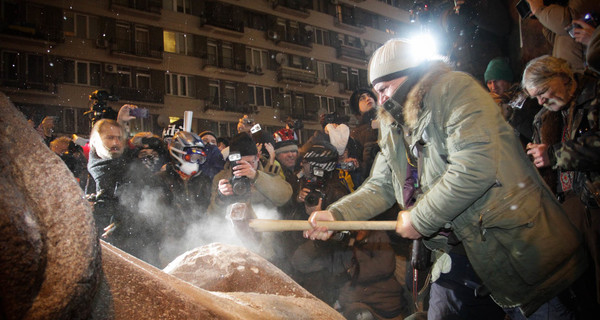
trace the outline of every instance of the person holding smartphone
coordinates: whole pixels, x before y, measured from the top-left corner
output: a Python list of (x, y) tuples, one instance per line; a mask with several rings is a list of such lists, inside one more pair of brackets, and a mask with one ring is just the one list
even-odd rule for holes
[(552, 56), (567, 60), (572, 70), (576, 72), (583, 72), (585, 68), (585, 47), (570, 35), (567, 30), (572, 26), (573, 20), (582, 19), (587, 13), (600, 13), (600, 2), (596, 0), (570, 0), (567, 5), (551, 4), (545, 5), (543, 0), (526, 0), (530, 7), (532, 13), (543, 26), (543, 33), (549, 42), (553, 45)]

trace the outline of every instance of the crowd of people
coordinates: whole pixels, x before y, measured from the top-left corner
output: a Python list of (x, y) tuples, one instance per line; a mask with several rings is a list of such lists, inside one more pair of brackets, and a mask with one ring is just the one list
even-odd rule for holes
[[(136, 106), (124, 105), (118, 112), (95, 119), (88, 143), (54, 134), (52, 117), (46, 117), (37, 128), (44, 141), (70, 168), (92, 205), (98, 237), (161, 269), (186, 250), (205, 243), (201, 241), (221, 240), (224, 230), (220, 227), (242, 204), (247, 216), (310, 221), (312, 230), (258, 234), (234, 227), (235, 237), (264, 256), (308, 290), (349, 319), (584, 319), (600, 310), (600, 122), (600, 52), (598, 48), (600, 32), (582, 13), (600, 12), (599, 4), (588, 1), (571, 1), (571, 6), (546, 5), (540, 0), (527, 0), (533, 13), (546, 28), (553, 43), (553, 54), (534, 58), (517, 77), (506, 57), (493, 58), (482, 72), (484, 86), (467, 73), (454, 71), (447, 62), (418, 60), (411, 53), (410, 43), (397, 39), (390, 40), (371, 55), (368, 72), (371, 88), (357, 88), (350, 98), (350, 109), (358, 124), (351, 128), (349, 117), (333, 113), (320, 115), (321, 129), (301, 145), (297, 137), (302, 123), (289, 118), (274, 134), (263, 129), (247, 114), (238, 121), (238, 134), (227, 139), (200, 127), (197, 134), (174, 122), (159, 136), (148, 131), (130, 135), (128, 123)], [(333, 232), (317, 224), (322, 220), (370, 220), (397, 220), (395, 232), (369, 230)], [(408, 258), (407, 276), (398, 272), (398, 256), (413, 246), (413, 255), (427, 253), (424, 265), (415, 266), (420, 257)], [(427, 287), (425, 304), (417, 304), (419, 288)], [(426, 282), (410, 273), (412, 268), (426, 271)], [(564, 28), (576, 23), (571, 36)]]

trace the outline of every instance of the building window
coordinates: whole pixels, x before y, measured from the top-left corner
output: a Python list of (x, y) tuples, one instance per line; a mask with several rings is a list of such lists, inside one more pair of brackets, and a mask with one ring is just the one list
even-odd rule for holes
[(335, 101), (333, 97), (321, 96), (316, 96), (319, 102), (319, 109), (323, 110), (327, 110), (327, 113), (330, 113), (335, 112)]
[(317, 75), (319, 79), (332, 79), (332, 64), (328, 63), (317, 61)]
[(100, 63), (95, 63), (82, 61), (70, 60), (65, 60), (63, 64), (64, 68), (64, 82), (67, 83), (79, 84), (83, 85), (98, 86), (100, 85)]
[(341, 82), (345, 89), (348, 90), (349, 90), (349, 82), (348, 67), (342, 66), (340, 70), (341, 76), (342, 76), (342, 80)]
[(135, 54), (137, 55), (148, 56), (150, 51), (149, 48), (149, 33), (148, 29), (140, 27), (136, 27), (135, 30)]
[(213, 105), (214, 106), (220, 106), (220, 84), (218, 80), (210, 80), (209, 83), (209, 104)]
[(359, 86), (359, 73), (358, 69), (350, 68), (350, 89), (353, 90)]
[(127, 24), (117, 23), (116, 28), (116, 43), (118, 50), (128, 52), (130, 52), (131, 43), (130, 26)]
[(167, 73), (165, 77), (166, 90), (166, 94), (170, 95), (187, 97), (191, 97), (191, 76), (169, 73)]
[(191, 55), (193, 51), (193, 36), (182, 33), (166, 31), (163, 32), (164, 44), (164, 51), (166, 52), (182, 54), (187, 55)]
[(272, 107), (271, 93), (271, 89), (258, 86), (249, 86), (249, 98), (248, 100), (250, 105), (259, 106), (265, 106)]
[(207, 63), (208, 65), (217, 66), (218, 60), (218, 54), (216, 42), (209, 40), (207, 44)]
[(126, 67), (118, 67), (117, 78), (117, 85), (122, 87), (131, 88), (132, 86), (131, 72), (130, 68)]
[(268, 56), (268, 52), (265, 50), (248, 47), (246, 49), (246, 63), (254, 68), (259, 67), (264, 68), (262, 69), (266, 68)]
[(150, 74), (138, 73), (136, 75), (136, 88), (139, 89), (150, 89)]
[(305, 101), (303, 96), (297, 96), (299, 95), (295, 96), (292, 113), (293, 116), (304, 116), (305, 114)]
[(223, 69), (224, 68), (232, 69), (234, 64), (233, 49), (231, 45), (232, 44), (225, 44), (225, 42), (222, 46)]
[(265, 21), (267, 20), (265, 16), (265, 15), (250, 11), (246, 11), (246, 26), (249, 28), (255, 29), (263, 31), (266, 30), (266, 25)]
[(1, 64), (1, 75), (2, 79), (13, 80), (18, 80), (19, 53), (10, 51), (3, 51), (1, 58), (2, 59)]
[(330, 40), (329, 31), (317, 28), (314, 28), (314, 34), (313, 38), (314, 43), (322, 45), (330, 46), (331, 44)]
[(174, 0), (174, 6), (175, 6), (174, 10), (176, 10), (178, 12), (189, 14), (191, 13), (191, 0)]
[(228, 83), (225, 85), (224, 96), (224, 100), (226, 109), (231, 110), (235, 109), (236, 103), (236, 94), (234, 85), (232, 83)]
[(27, 63), (27, 68), (26, 73), (27, 77), (27, 81), (33, 83), (43, 83), (44, 77), (44, 70), (43, 57), (39, 55), (28, 54), (26, 59)]
[(284, 110), (289, 110), (291, 111), (292, 102), (291, 95), (286, 93), (284, 94), (283, 95), (283, 106), (282, 106)]

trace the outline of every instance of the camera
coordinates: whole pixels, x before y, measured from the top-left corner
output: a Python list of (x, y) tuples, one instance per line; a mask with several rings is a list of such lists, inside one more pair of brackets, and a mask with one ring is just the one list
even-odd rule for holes
[(340, 169), (348, 171), (354, 171), (356, 168), (354, 162), (350, 161), (346, 162), (344, 162), (340, 163)]
[[(234, 176), (229, 181), (232, 186), (233, 191), (234, 195), (239, 196), (243, 196), (249, 193), (251, 186), (250, 179), (245, 176), (238, 177)], [(241, 160), (241, 153), (233, 153), (229, 155), (228, 159), (233, 173), (233, 168), (239, 164), (238, 161)]]
[(118, 101), (119, 99), (117, 96), (111, 95), (105, 90), (94, 90), (89, 96), (89, 100), (93, 103), (90, 109), (83, 114), (91, 118), (92, 123), (105, 118), (116, 120), (117, 119), (118, 113), (107, 105), (108, 101)]
[(349, 117), (347, 116), (341, 116), (339, 115), (335, 112), (332, 113), (324, 114), (323, 113), (321, 123), (324, 128), (327, 124), (342, 124), (349, 121)]
[[(593, 27), (597, 27), (599, 21), (598, 17), (592, 14), (588, 13), (589, 14), (586, 14), (582, 20), (586, 23)], [(577, 28), (581, 29), (583, 27), (577, 23), (573, 23), (567, 27), (566, 30), (571, 37), (575, 39), (575, 35), (574, 33)]]
[(300, 130), (304, 128), (304, 125), (301, 119), (297, 119), (295, 120), (290, 117), (288, 117), (288, 119), (286, 121), (286, 125), (289, 129), (296, 130)]
[(313, 168), (313, 175), (311, 179), (307, 179), (302, 187), (311, 190), (306, 196), (304, 200), (307, 206), (315, 206), (319, 203), (319, 199), (324, 199), (325, 195), (322, 190), (323, 190), (325, 182), (324, 175), (324, 170), (317, 168)]
[(522, 19), (525, 19), (529, 17), (532, 13), (529, 3), (525, 0), (520, 0), (515, 6), (519, 15)]

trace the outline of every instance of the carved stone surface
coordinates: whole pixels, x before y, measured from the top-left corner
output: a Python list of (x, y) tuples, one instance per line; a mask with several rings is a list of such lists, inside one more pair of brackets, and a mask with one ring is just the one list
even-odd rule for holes
[(243, 248), (219, 243), (213, 243), (187, 252), (176, 259), (167, 266), (164, 271), (206, 290), (225, 292), (251, 292), (310, 298), (316, 298), (279, 269), (263, 258)]
[(4, 94), (0, 93), (0, 156), (2, 211), (1, 229), (9, 233), (1, 236), (3, 255), (0, 266), (3, 270), (0, 284), (8, 286), (2, 288), (2, 313), (10, 318), (43, 319), (71, 319), (86, 318), (90, 310), (90, 302), (95, 291), (100, 261), (99, 248), (90, 207), (74, 177), (59, 157), (48, 149), (37, 132), (29, 126), (23, 115), (12, 105)]
[[(249, 292), (213, 292), (202, 289), (174, 276), (168, 274), (102, 241), (102, 249), (104, 278), (95, 304), (97, 309), (93, 313), (93, 319), (241, 319), (344, 319), (340, 314), (323, 302), (308, 294), (304, 297), (289, 295), (265, 294)], [(272, 278), (264, 280), (285, 283), (287, 279), (278, 279)], [(240, 283), (241, 288), (247, 288), (249, 283)], [(213, 273), (213, 269), (207, 269), (206, 272)], [(241, 252), (244, 250), (237, 249), (233, 252)], [(226, 249), (224, 255), (230, 254)]]
[[(195, 250), (196, 255), (189, 255), (181, 259), (180, 274), (190, 276), (206, 273), (201, 285), (216, 290), (237, 292), (220, 292), (208, 291), (162, 271), (102, 241), (98, 241), (89, 204), (72, 174), (59, 158), (45, 146), (38, 133), (28, 125), (22, 115), (0, 91), (0, 244), (3, 250), (0, 259), (0, 319), (228, 319), (344, 319), (339, 313), (301, 288), (282, 272), (263, 259), (239, 248), (215, 245)], [(223, 273), (233, 265), (232, 272)], [(220, 255), (210, 257), (211, 252)]]

